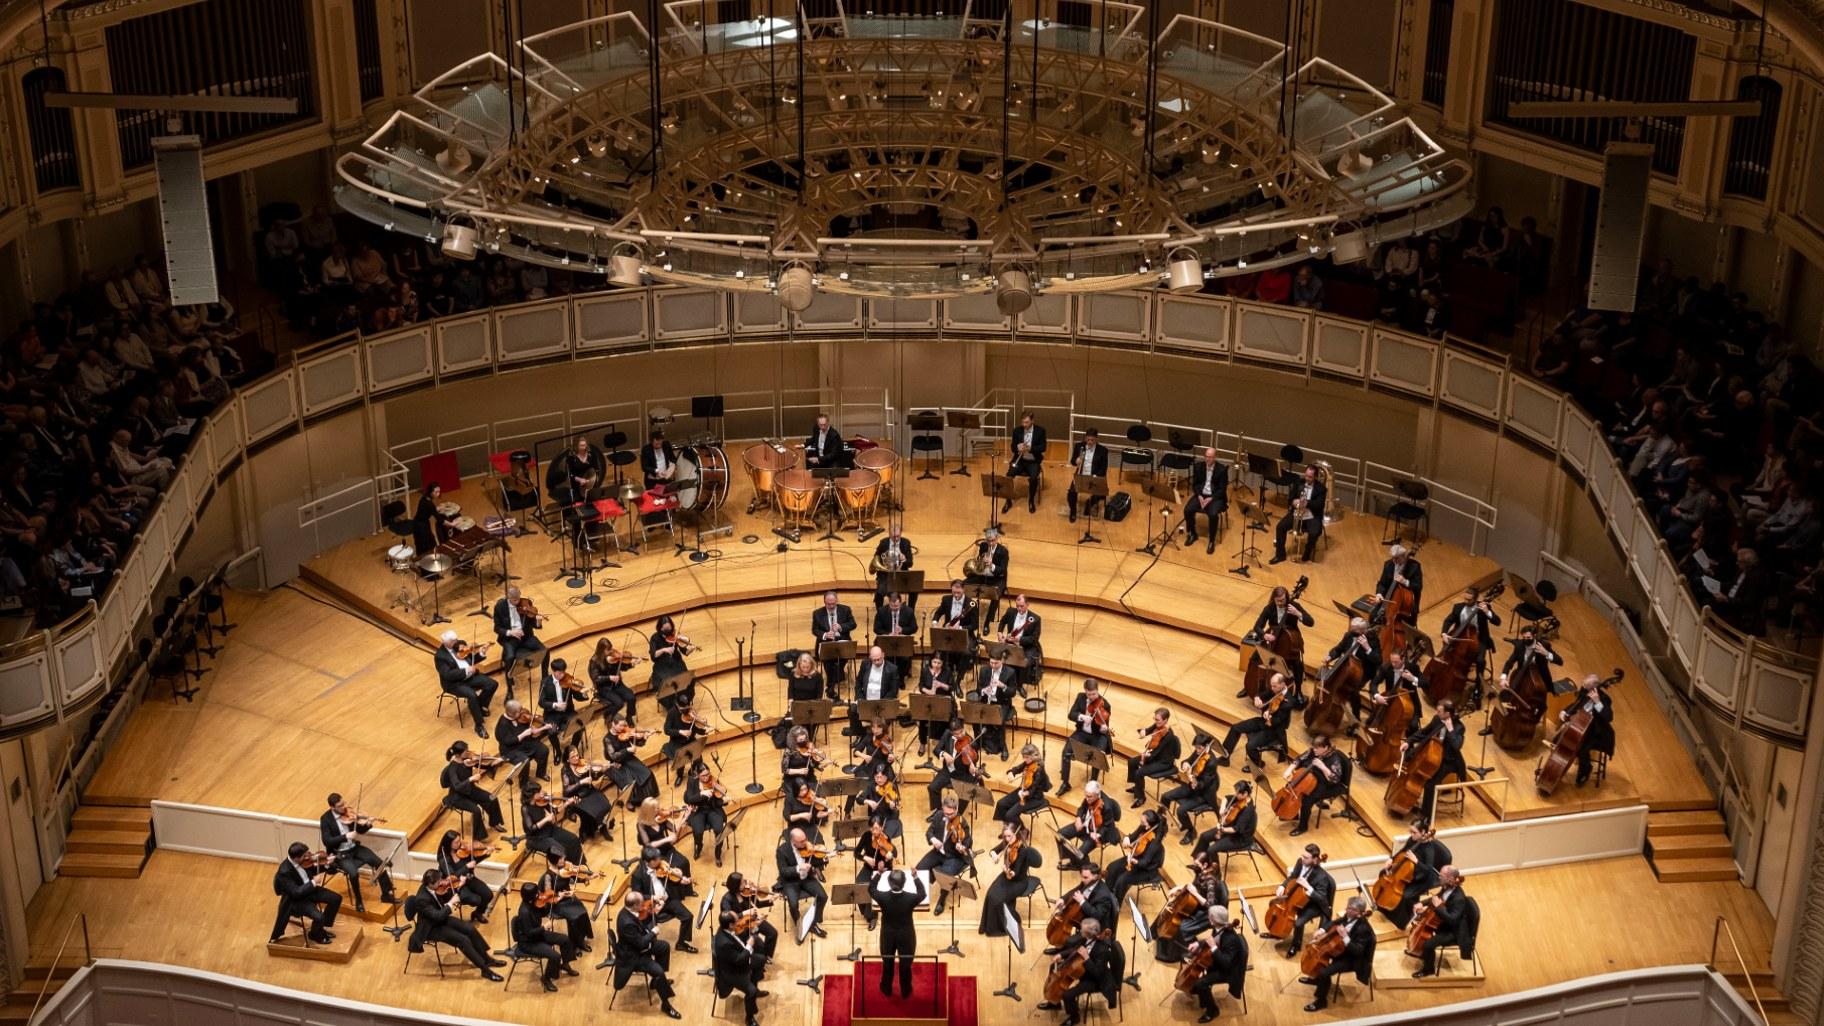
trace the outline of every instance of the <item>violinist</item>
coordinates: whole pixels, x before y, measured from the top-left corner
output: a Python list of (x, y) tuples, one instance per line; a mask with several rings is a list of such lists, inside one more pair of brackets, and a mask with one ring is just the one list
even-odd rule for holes
[(1104, 795), (1099, 781), (1091, 780), (1084, 785), (1085, 796), (1074, 819), (1057, 830), (1058, 856), (1061, 869), (1093, 864), (1092, 856), (1097, 848), (1105, 844), (1111, 844), (1120, 838), (1118, 823), (1121, 810), (1114, 800)]
[[(1381, 666), (1383, 655), (1380, 650), (1379, 635), (1370, 630), (1369, 620), (1358, 616), (1351, 618), (1347, 632), (1328, 652), (1327, 661), (1334, 664), (1353, 656), (1360, 660), (1363, 681), (1373, 680)], [(1359, 720), (1361, 713), (1358, 691), (1354, 710)]]
[(693, 925), (692, 916), (683, 900), (693, 893), (693, 879), (683, 870), (669, 862), (666, 853), (656, 848), (646, 847), (640, 851), (641, 865), (630, 875), (630, 889), (648, 899), (648, 907), (655, 909), (649, 920), (654, 928), (667, 921), (675, 921), (679, 923), (677, 950), (694, 954), (699, 950), (690, 943)]
[[(969, 824), (960, 815), (958, 799), (953, 795), (945, 795), (937, 811), (927, 821), (926, 837), (928, 849), (915, 866), (917, 870), (956, 876), (973, 866), (973, 839)], [(949, 894), (941, 894), (933, 911), (935, 915), (942, 916)]]
[[(954, 713), (954, 674), (945, 661), (943, 654), (934, 652), (922, 667), (917, 689), (919, 694), (941, 697), (946, 700), (947, 712)], [(938, 721), (919, 720), (918, 725), (918, 754), (922, 757), (926, 755), (932, 735), (942, 733), (942, 726), (933, 727)]]
[[(856, 874), (855, 883), (866, 886), (871, 884), (877, 877), (891, 869), (898, 857), (897, 847), (881, 823), (871, 823), (868, 830), (857, 839), (853, 851), (856, 861)], [(871, 905), (863, 905), (860, 910), (871, 931), (877, 928), (878, 923), (876, 911)]]
[[(906, 604), (904, 596), (896, 592), (886, 597), (884, 604), (880, 604), (875, 616), (873, 633), (877, 636), (895, 636), (914, 637), (918, 632), (919, 624), (915, 610)], [(902, 683), (911, 676), (911, 659), (900, 658), (893, 662)]]
[(823, 840), (822, 827), (829, 822), (832, 812), (829, 803), (817, 794), (815, 787), (809, 784), (800, 784), (795, 791), (789, 791), (784, 795), (783, 811), (786, 827), (802, 829), (814, 842), (821, 844)]
[(687, 872), (691, 864), (676, 847), (688, 828), (680, 818), (681, 809), (663, 810), (655, 797), (642, 800), (636, 812), (636, 842), (643, 850), (649, 848), (658, 850), (672, 867)]
[[(1080, 999), (1084, 994), (1101, 993), (1111, 1009), (1118, 1006), (1126, 958), (1112, 931), (1103, 931), (1101, 919), (1085, 918), (1081, 923), (1079, 933), (1065, 943), (1053, 962), (1053, 970), (1074, 960), (1082, 961), (1082, 972), (1076, 983), (1062, 993), (1061, 1006), (1065, 1012), (1061, 1026), (1076, 1026), (1080, 1021)], [(1061, 1003), (1047, 1000), (1035, 1006), (1041, 1010), (1057, 1010)]]
[[(1056, 793), (1061, 795), (1070, 791), (1073, 759), (1071, 742), (1076, 742), (1107, 754), (1113, 751), (1112, 730), (1112, 708), (1098, 681), (1094, 678), (1086, 678), (1083, 683), (1083, 689), (1073, 701), (1067, 718), (1074, 729), (1063, 747), (1061, 769), (1061, 780)], [(1100, 780), (1100, 770), (1092, 767), (1089, 772), (1091, 781)]]
[(794, 726), (788, 734), (787, 744), (782, 756), (783, 789), (786, 795), (795, 795), (801, 786), (817, 787), (819, 766), (827, 764), (827, 760), (811, 742), (808, 727)]
[(1612, 757), (1615, 749), (1614, 712), (1612, 702), (1604, 692), (1602, 680), (1595, 673), (1584, 676), (1579, 694), (1559, 715), (1560, 722), (1566, 722), (1579, 711), (1588, 711), (1592, 717), (1577, 752), (1577, 774), (1575, 782), (1577, 787), (1585, 787), (1592, 773), (1593, 753), (1599, 752)]
[(656, 928), (651, 924), (647, 899), (638, 892), (630, 889), (623, 898), (623, 907), (616, 920), (614, 947), (615, 961), (612, 985), (617, 993), (624, 988), (635, 972), (648, 976), (652, 992), (660, 997), (662, 1013), (675, 1021), (683, 1017), (672, 1005), (674, 990), (668, 974), (671, 957), (670, 945), (658, 938)]
[(1299, 836), (1307, 832), (1312, 809), (1319, 803), (1347, 793), (1349, 777), (1346, 758), (1334, 746), (1327, 735), (1317, 735), (1312, 738), (1311, 747), (1299, 756), (1283, 776), (1289, 782), (1303, 770), (1309, 769), (1318, 775), (1314, 789), (1301, 796), (1298, 820), (1289, 836)]
[(1132, 887), (1157, 881), (1164, 861), (1166, 833), (1163, 817), (1157, 810), (1147, 809), (1142, 815), (1138, 826), (1122, 843), (1123, 856), (1110, 864), (1107, 870), (1109, 883), (1118, 904)]
[(383, 904), (394, 904), (394, 890), (392, 878), (379, 856), (359, 841), (358, 837), (370, 831), (376, 821), (370, 817), (363, 816), (338, 793), (330, 793), (327, 799), (328, 810), (320, 817), (320, 833), (323, 849), (334, 854), (336, 866), (348, 880), (350, 892), (357, 912), (365, 911), (359, 880), (362, 867), (373, 868)]
[[(1405, 652), (1395, 651), (1388, 653), (1386, 660), (1359, 693), (1373, 707), (1385, 705), (1400, 691), (1413, 694), (1411, 721), (1406, 729), (1409, 733), (1419, 728), (1422, 702), (1415, 700), (1424, 687), (1424, 678), (1408, 664)], [(1358, 718), (1365, 722), (1375, 715), (1374, 708), (1356, 710)]]
[(301, 917), (309, 921), (307, 935), (311, 943), (322, 945), (330, 943), (335, 937), (331, 931), (342, 901), (342, 896), (322, 886), (332, 868), (328, 863), (318, 864), (308, 846), (301, 842), (294, 842), (289, 846), (286, 859), (282, 861), (274, 876), (273, 891), (280, 896), (278, 911), (270, 942), (278, 942), (291, 918)]
[(1192, 751), (1177, 766), (1177, 785), (1160, 796), (1161, 810), (1176, 807), (1176, 821), (1186, 844), (1194, 840), (1193, 813), (1215, 808), (1217, 801), (1217, 792), (1220, 785), (1219, 766), (1214, 757), (1215, 737), (1199, 729), (1194, 737)]
[(937, 745), (937, 768), (927, 786), (927, 793), (931, 807), (937, 808), (944, 798), (943, 791), (955, 781), (980, 785), (984, 774), (980, 753), (976, 746), (974, 736), (959, 717), (952, 715), (948, 729)]
[(1194, 850), (1197, 856), (1212, 859), (1230, 851), (1247, 851), (1254, 847), (1258, 815), (1253, 800), (1253, 784), (1244, 777), (1233, 784), (1233, 793), (1217, 807), (1217, 823), (1197, 837)]
[(999, 529), (991, 527), (985, 531), (983, 540), (976, 543), (976, 555), (971, 562), (977, 567), (977, 572), (966, 574), (965, 584), (992, 587), (994, 592), (982, 621), (984, 625), (995, 622), (999, 604), (999, 596), (1004, 593), (1007, 586), (1010, 567), (1010, 550), (1001, 542)]
[(1385, 561), (1373, 595), (1369, 601), (1376, 606), (1383, 604), (1397, 586), (1403, 586), (1411, 592), (1413, 597), (1412, 608), (1414, 612), (1407, 622), (1416, 623), (1416, 610), (1422, 607), (1423, 568), (1418, 559), (1403, 545), (1395, 544), (1390, 547), (1389, 558)]
[(1436, 953), (1439, 948), (1455, 946), (1473, 940), (1470, 912), (1470, 901), (1462, 889), (1463, 877), (1454, 865), (1445, 865), (1439, 871), (1440, 884), (1437, 893), (1424, 899), (1422, 903), (1434, 910), (1438, 920), (1437, 930), (1423, 944), (1421, 969), (1412, 974), (1414, 979), (1420, 979), (1437, 974)]
[(1231, 919), (1227, 908), (1220, 905), (1208, 908), (1208, 921), (1212, 936), (1197, 940), (1186, 954), (1186, 963), (1195, 962), (1203, 952), (1208, 952), (1208, 966), (1191, 985), (1202, 1011), (1197, 1022), (1204, 1025), (1218, 1017), (1218, 1007), (1213, 993), (1216, 986), (1225, 985), (1231, 996), (1239, 1000), (1243, 994), (1248, 963), (1248, 946), (1246, 940)]
[(454, 830), (446, 830), (440, 840), (437, 850), (437, 872), (440, 878), (449, 880), (452, 893), (459, 904), (473, 908), (472, 918), (475, 923), (484, 924), (489, 921), (485, 913), (493, 898), (493, 890), (475, 874), (475, 868), (492, 852), (492, 848), (460, 839), (460, 834)]
[(715, 836), (713, 855), (717, 868), (722, 865), (727, 818), (726, 807), (726, 788), (720, 783), (709, 765), (699, 763), (696, 773), (685, 788), (683, 801), (688, 811), (687, 822), (696, 841), (692, 859), (701, 858), (705, 836), (713, 832)]
[[(1472, 586), (1464, 589), (1462, 597), (1442, 620), (1439, 634), (1447, 636), (1461, 636), (1466, 631), (1471, 631), (1478, 640), (1477, 656), (1474, 665), (1475, 693), (1480, 696), (1488, 657), (1495, 649), (1489, 626), (1499, 626), (1502, 620), (1486, 599), (1482, 598), (1477, 588)], [(1446, 650), (1443, 642), (1437, 647), (1440, 654)]]
[(902, 836), (900, 813), (902, 803), (899, 788), (889, 767), (881, 766), (875, 768), (870, 779), (859, 797), (859, 802), (865, 807), (868, 821), (882, 826), (890, 838)]
[(582, 844), (577, 835), (561, 826), (570, 808), (571, 802), (559, 795), (542, 792), (534, 781), (522, 781), (522, 825), (530, 851), (555, 852), (572, 861), (582, 861)]
[(515, 764), (531, 763), (531, 771), (528, 776), (535, 775), (538, 780), (548, 780), (549, 751), (544, 738), (556, 734), (556, 728), (548, 723), (539, 723), (534, 715), (517, 700), (509, 698), (495, 727), (496, 737), (502, 757)]
[(893, 992), (891, 983), (896, 962), (901, 996), (910, 997), (912, 966), (916, 953), (916, 930), (913, 920), (916, 909), (925, 900), (927, 892), (923, 880), (914, 874), (896, 869), (876, 877), (870, 886), (870, 897), (879, 910), (884, 925), (880, 932), (881, 979), (880, 992), (891, 997)]
[(1014, 700), (1019, 690), (1016, 670), (994, 655), (979, 672), (975, 700), (1000, 708), (1001, 723), (983, 724), (978, 741), (983, 751), (993, 753), (1004, 759), (1008, 757), (1005, 722), (1012, 721)]
[(894, 764), (893, 740), (890, 727), (885, 719), (875, 718), (868, 726), (866, 738), (861, 747), (861, 758), (854, 775), (870, 780), (877, 771), (884, 770), (890, 772)]
[(612, 805), (602, 787), (611, 783), (608, 768), (605, 764), (588, 764), (578, 749), (571, 747), (567, 752), (561, 771), (564, 797), (572, 802), (571, 810), (578, 820), (578, 835), (584, 842), (598, 835), (605, 840), (612, 840)]
[[(650, 685), (656, 689), (661, 683), (689, 672), (686, 657), (693, 648), (688, 638), (678, 633), (675, 621), (670, 615), (661, 615), (656, 622), (654, 631), (649, 638), (649, 659), (651, 663)], [(695, 686), (694, 682), (681, 692), (659, 699), (660, 706), (667, 709), (680, 702), (694, 700)]]
[(1180, 742), (1170, 727), (1170, 710), (1164, 707), (1155, 708), (1151, 727), (1142, 729), (1138, 732), (1144, 739), (1141, 753), (1128, 759), (1127, 779), (1129, 793), (1137, 805), (1145, 800), (1146, 780), (1171, 777), (1176, 772), (1178, 759), (1181, 751)]
[(827, 867), (828, 853), (813, 846), (802, 828), (793, 828), (777, 848), (775, 859), (779, 877), (774, 889), (786, 896), (794, 924), (800, 921), (799, 905), (808, 897), (814, 904), (814, 924), (811, 932), (821, 938), (828, 936), (821, 925), (828, 898), (822, 876)]
[(1281, 885), (1276, 889), (1274, 897), (1281, 897), (1297, 886), (1308, 891), (1308, 900), (1295, 919), (1288, 943), (1287, 958), (1296, 958), (1302, 945), (1305, 925), (1314, 920), (1323, 928), (1331, 924), (1335, 891), (1334, 880), (1322, 865), (1326, 857), (1316, 844), (1307, 844)]
[(1448, 779), (1463, 779), (1467, 772), (1462, 750), (1465, 737), (1465, 727), (1457, 717), (1454, 701), (1447, 699), (1437, 705), (1434, 717), (1423, 729), (1409, 734), (1402, 744), (1402, 753), (1406, 754), (1435, 737), (1441, 737), (1444, 745), (1443, 760), (1438, 770), (1426, 781), (1422, 802), (1414, 817), (1434, 822), (1436, 787)]
[(546, 993), (557, 992), (556, 980), (560, 973), (570, 976), (580, 975), (570, 964), (579, 952), (571, 937), (545, 929), (545, 916), (550, 910), (540, 904), (540, 885), (526, 881), (519, 887), (520, 905), (509, 924), (510, 938), (521, 954), (545, 961), (540, 983)]
[(440, 785), (446, 789), (443, 805), (469, 817), (474, 840), (485, 840), (489, 829), (505, 833), (506, 828), (498, 799), (480, 785), (480, 781), (491, 772), (486, 762), (491, 758), (471, 753), (466, 741), (457, 740), (446, 751), (446, 765), (440, 775)]
[(608, 776), (612, 779), (627, 807), (633, 808), (646, 799), (656, 797), (660, 790), (651, 769), (640, 759), (637, 748), (644, 739), (642, 733), (634, 729), (624, 711), (615, 717), (603, 739), (603, 749), (608, 768)]
[(454, 630), (446, 630), (441, 636), (441, 644), (435, 654), (434, 660), (441, 690), (465, 702), (477, 735), (485, 740), (489, 737), (485, 723), (492, 699), (499, 686), (498, 681), (477, 671), (478, 653), (467, 651), (469, 647)]
[(1326, 485), (1319, 479), (1318, 468), (1309, 464), (1303, 469), (1302, 479), (1291, 491), (1290, 508), (1277, 524), (1275, 552), (1269, 563), (1277, 564), (1285, 561), (1287, 537), (1293, 531), (1295, 522), (1303, 524), (1305, 544), (1301, 559), (1308, 563), (1314, 559), (1324, 527), (1324, 513), (1327, 495)]
[[(509, 584), (502, 597), (494, 605), (492, 615), (497, 640), (502, 650), (502, 670), (511, 682), (514, 668), (524, 657), (539, 656), (541, 674), (549, 672), (550, 652), (536, 634), (541, 617), (524, 615), (520, 588)], [(528, 608), (531, 604), (527, 599), (523, 605)]]
[(1415, 906), (1420, 896), (1438, 885), (1440, 868), (1451, 863), (1452, 855), (1449, 849), (1436, 838), (1435, 829), (1427, 822), (1422, 820), (1414, 823), (1407, 839), (1391, 856), (1394, 862), (1409, 856), (1414, 867), (1412, 877), (1403, 890), (1399, 902), (1391, 909), (1385, 911), (1387, 918), (1403, 930), (1408, 926)]
[[(1271, 647), (1283, 631), (1298, 632), (1299, 628), (1313, 626), (1314, 620), (1308, 612), (1291, 598), (1290, 591), (1283, 586), (1277, 586), (1256, 620), (1250, 633), (1259, 638), (1262, 645)], [(1303, 666), (1295, 663), (1292, 667), (1295, 681), (1303, 678)], [(1236, 697), (1247, 697), (1245, 690)]]
[(637, 717), (637, 702), (635, 693), (625, 680), (625, 671), (634, 659), (631, 653), (620, 652), (608, 637), (599, 639), (587, 667), (596, 700), (600, 705), (605, 719), (611, 721), (624, 710), (630, 723)]
[(1226, 734), (1217, 762), (1225, 766), (1230, 763), (1237, 741), (1245, 736), (1247, 761), (1258, 772), (1262, 767), (1262, 753), (1270, 749), (1276, 750), (1280, 761), (1285, 762), (1286, 733), (1293, 715), (1293, 703), (1289, 682), (1285, 674), (1276, 672), (1270, 676), (1268, 691), (1254, 696), (1251, 701), (1257, 712), (1255, 716), (1234, 724)]
[(741, 930), (741, 917), (737, 913), (725, 911), (720, 914), (721, 928), (712, 939), (711, 964), (714, 991), (717, 997), (724, 998), (737, 991), (742, 995), (746, 1026), (757, 1026), (758, 997), (762, 994), (758, 985), (764, 975), (766, 958), (756, 951), (757, 939), (752, 930)]
[[(685, 700), (673, 704), (667, 711), (664, 723), (665, 741), (660, 750), (667, 760), (674, 760), (679, 751), (709, 736), (712, 730), (705, 718), (697, 714), (693, 702)], [(689, 771), (688, 767), (679, 764), (674, 770), (674, 786), (683, 782)]]
[(550, 671), (544, 675), (538, 691), (537, 702), (546, 724), (552, 728), (548, 736), (554, 758), (561, 762), (564, 756), (561, 735), (574, 717), (577, 696), (570, 687), (582, 688), (568, 673), (566, 660), (560, 658), (550, 661)]
[(439, 870), (427, 868), (421, 878), (421, 888), (405, 902), (405, 917), (414, 923), (407, 949), (414, 953), (422, 953), (426, 942), (445, 944), (457, 951), (480, 971), (482, 978), (491, 982), (501, 982), (503, 978), (493, 970), (508, 963), (491, 957), (490, 946), (475, 925), (456, 916), (449, 903), (457, 889)]
[[(914, 546), (902, 535), (902, 524), (895, 522), (889, 526), (888, 534), (877, 543), (874, 554), (873, 566), (877, 568), (874, 601), (877, 610), (887, 601), (889, 592), (889, 573), (909, 571), (913, 568), (915, 556)], [(876, 626), (875, 634), (890, 633)], [(916, 632), (908, 629), (907, 634)]]
[[(839, 602), (837, 592), (830, 590), (824, 593), (822, 603), (812, 614), (813, 648), (820, 651), (823, 644), (850, 641), (858, 625), (850, 607)], [(823, 665), (829, 699), (833, 701), (838, 699), (838, 686), (844, 676), (844, 661), (839, 659), (825, 659)]]
[(1006, 914), (1015, 902), (1038, 889), (1039, 881), (1030, 874), (1043, 865), (1042, 857), (1031, 844), (1030, 830), (1013, 822), (1003, 824), (999, 844), (992, 851), (999, 856), (997, 871), (984, 896), (978, 928), (979, 933), (992, 937), (1006, 936)]
[(1000, 641), (1019, 646), (1027, 663), (1022, 678), (1022, 684), (1030, 685), (1038, 683), (1043, 661), (1043, 652), (1041, 644), (1041, 618), (1030, 610), (1028, 597), (1020, 593), (1000, 620), (998, 628)]
[(1342, 938), (1341, 953), (1332, 958), (1314, 977), (1300, 976), (1299, 982), (1316, 986), (1315, 1000), (1303, 1007), (1308, 1013), (1326, 1009), (1335, 976), (1352, 973), (1365, 982), (1371, 979), (1376, 940), (1374, 931), (1367, 918), (1368, 900), (1360, 894), (1349, 897), (1343, 919), (1338, 925)]
[(1183, 510), (1183, 519), (1187, 545), (1194, 545), (1198, 539), (1196, 519), (1200, 514), (1207, 519), (1208, 535), (1206, 554), (1213, 554), (1218, 538), (1218, 523), (1228, 504), (1227, 498), (1229, 470), (1227, 465), (1219, 461), (1217, 450), (1212, 447), (1206, 447), (1199, 462), (1191, 466), (1190, 491)]
[(754, 921), (755, 951), (764, 959), (770, 962), (776, 949), (779, 930), (765, 917), (777, 900), (769, 893), (764, 896), (756, 884), (739, 872), (732, 872), (725, 879), (720, 909), (723, 913), (733, 913), (739, 916), (749, 914)]
[(1017, 822), (1019, 818), (1044, 809), (1048, 804), (1046, 795), (1050, 788), (1049, 776), (1042, 764), (1040, 750), (1033, 743), (1025, 743), (1021, 751), (1021, 763), (1010, 770), (1008, 775), (1015, 779), (1014, 789), (998, 801), (994, 810), (994, 819), (1003, 822)]

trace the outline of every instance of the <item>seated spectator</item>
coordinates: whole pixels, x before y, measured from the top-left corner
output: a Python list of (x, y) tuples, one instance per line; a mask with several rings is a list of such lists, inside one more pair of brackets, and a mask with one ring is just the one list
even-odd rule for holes
[(1292, 288), (1292, 274), (1282, 266), (1261, 271), (1255, 285), (1254, 298), (1263, 303), (1284, 304), (1290, 299)]
[(321, 204), (313, 205), (308, 215), (299, 222), (299, 234), (305, 253), (319, 261), (334, 247), (338, 240), (338, 233), (334, 220)]
[(356, 292), (365, 293), (391, 286), (391, 278), (387, 275), (386, 259), (370, 244), (358, 243), (353, 257), (349, 261), (349, 269)]
[(347, 288), (353, 286), (352, 272), (345, 247), (339, 243), (333, 245), (328, 255), (320, 262), (320, 282), (326, 288)]
[(148, 256), (136, 257), (134, 268), (127, 278), (134, 292), (150, 313), (156, 314), (162, 312), (168, 303), (162, 275)]
[(148, 451), (133, 449), (131, 432), (123, 428), (113, 432), (110, 447), (110, 462), (137, 494), (150, 498), (169, 484), (173, 467), (172, 461)]
[(1420, 303), (1414, 325), (1414, 329), (1432, 338), (1442, 338), (1448, 330), (1450, 321), (1443, 294), (1440, 290), (1424, 289), (1419, 294)]
[(543, 266), (533, 263), (523, 263), (519, 270), (519, 289), (526, 299), (530, 300), (544, 298), (549, 292), (549, 270)]
[(1507, 253), (1510, 243), (1510, 232), (1503, 210), (1498, 206), (1490, 206), (1486, 212), (1482, 223), (1476, 228), (1469, 247), (1463, 251), (1463, 258), (1493, 268), (1499, 266)]
[(1293, 280), (1290, 297), (1291, 304), (1297, 307), (1314, 310), (1323, 310), (1324, 298), (1324, 281), (1315, 274), (1309, 263), (1300, 266)]
[(263, 246), (268, 260), (276, 262), (289, 260), (299, 254), (301, 247), (299, 236), (289, 223), (276, 218), (268, 227), (264, 235)]

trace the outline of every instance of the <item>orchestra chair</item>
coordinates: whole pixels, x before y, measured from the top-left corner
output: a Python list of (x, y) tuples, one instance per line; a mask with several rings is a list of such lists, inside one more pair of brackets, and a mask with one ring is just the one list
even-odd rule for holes
[(406, 958), (400, 974), (406, 975), (409, 971), (413, 954), (428, 954), (432, 957), (440, 979), (446, 978), (444, 955), (445, 948), (442, 942), (428, 939), (422, 942), (422, 947), (427, 950), (420, 952), (412, 952), (408, 946)]
[(1133, 424), (1126, 429), (1125, 436), (1130, 445), (1120, 453), (1120, 466), (1122, 471), (1134, 471), (1150, 477), (1155, 471), (1156, 452), (1148, 444), (1154, 439), (1150, 428), (1142, 424)]
[(225, 601), (221, 594), (224, 583), (223, 571), (217, 568), (203, 585), (203, 591), (199, 604), (205, 615), (221, 614), (218, 622), (213, 623), (213, 629), (221, 631), (225, 635), (238, 625), (227, 621), (225, 610)]
[(439, 684), (436, 711), (436, 717), (440, 719), (444, 710), (444, 704), (448, 702), (453, 704), (456, 710), (459, 728), (466, 726), (467, 705), (465, 700), (459, 696), (442, 690)]
[[(1085, 1022), (1093, 1021), (1099, 1017), (1105, 1021), (1109, 1018), (1109, 1010), (1105, 995), (1100, 992), (1092, 992), (1082, 995), (1079, 1006), (1083, 1014)], [(1122, 1002), (1116, 1006), (1117, 1021), (1124, 1022), (1126, 1002)]]
[[(613, 543), (617, 553), (623, 552), (623, 548), (619, 532), (618, 521), (627, 514), (626, 508), (614, 498), (604, 498), (592, 502), (600, 517), (599, 522), (607, 527), (606, 535)], [(583, 530), (587, 530), (586, 524)]]
[(1401, 539), (1405, 526), (1412, 525), (1415, 543), (1429, 537), (1429, 488), (1424, 482), (1408, 479), (1398, 479), (1394, 486), (1397, 497), (1384, 513), (1384, 526), (1381, 544), (1386, 545)]
[(932, 470), (933, 454), (935, 454), (935, 463), (940, 469), (947, 458), (942, 433), (916, 435), (912, 438), (910, 448), (914, 459), (921, 454), (925, 456), (924, 472), (920, 475), (920, 479), (937, 479), (939, 475)]
[(1508, 622), (1509, 637), (1516, 636), (1523, 626), (1537, 626), (1537, 622), (1553, 615), (1550, 605), (1558, 596), (1556, 585), (1548, 579), (1541, 579), (1533, 584), (1530, 597), (1524, 581), (1519, 581), (1514, 589), (1515, 597), (1519, 599)]
[(647, 544), (649, 531), (658, 529), (662, 526), (666, 532), (676, 536), (675, 526), (672, 512), (677, 506), (675, 499), (669, 502), (663, 502), (651, 489), (640, 494), (638, 509), (638, 523), (640, 530), (642, 547)]
[[(1432, 820), (1434, 820), (1447, 813), (1455, 818), (1460, 818), (1464, 815), (1467, 789), (1459, 788), (1435, 796)], [(1453, 772), (1448, 779), (1440, 781), (1440, 784), (1461, 782), (1462, 778)]]
[(1441, 975), (1449, 965), (1446, 952), (1455, 950), (1460, 958), (1469, 963), (1474, 974), (1481, 975), (1482, 971), (1477, 951), (1477, 939), (1480, 921), (1480, 907), (1475, 898), (1465, 894), (1466, 903), (1457, 944), (1439, 947), (1436, 952), (1436, 967)]
[(1610, 757), (1606, 752), (1592, 752), (1592, 769), (1591, 784), (1593, 788), (1600, 789), (1606, 779), (1608, 765)]
[(186, 669), (180, 656), (170, 653), (162, 643), (155, 643), (152, 638), (141, 638), (136, 646), (141, 662), (148, 666), (149, 683), (156, 683), (162, 679), (170, 684), (174, 704), (180, 698), (187, 702), (192, 701), (198, 689), (186, 685)]
[(504, 990), (509, 989), (514, 975), (519, 965), (524, 962), (543, 963), (542, 957), (524, 952), (516, 942), (505, 949), (493, 952), (494, 956), (508, 959), (510, 964), (502, 984)]
[[(656, 995), (652, 988), (652, 975), (644, 971), (634, 970), (627, 981), (630, 986), (633, 982), (633, 978), (638, 977), (642, 980), (647, 994), (648, 1005), (653, 1004), (656, 999)], [(619, 995), (624, 988), (613, 988), (613, 981), (616, 974), (608, 971), (605, 975), (605, 983), (612, 991), (608, 1008), (612, 1009)]]
[(1353, 759), (1344, 759), (1341, 772), (1343, 791), (1339, 794), (1314, 803), (1313, 808), (1312, 830), (1321, 825), (1323, 814), (1332, 809), (1332, 802), (1340, 801), (1345, 809), (1350, 791), (1355, 764)]

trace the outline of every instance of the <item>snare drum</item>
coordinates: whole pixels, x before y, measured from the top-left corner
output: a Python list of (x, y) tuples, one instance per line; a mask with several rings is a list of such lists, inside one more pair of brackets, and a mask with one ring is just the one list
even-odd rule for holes
[(780, 510), (795, 516), (805, 516), (813, 509), (822, 489), (821, 483), (806, 470), (799, 468), (792, 468), (778, 472), (774, 482), (774, 495)]
[(837, 496), (845, 515), (861, 518), (870, 516), (878, 499), (882, 482), (881, 475), (872, 470), (856, 469), (836, 481)]
[(412, 545), (401, 543), (393, 546), (387, 550), (386, 557), (389, 567), (395, 571), (408, 571), (413, 568), (416, 558), (416, 552)]

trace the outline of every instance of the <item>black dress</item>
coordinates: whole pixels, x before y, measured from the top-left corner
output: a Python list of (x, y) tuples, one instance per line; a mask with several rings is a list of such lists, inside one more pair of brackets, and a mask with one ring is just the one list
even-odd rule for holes
[(1028, 842), (1023, 845), (1012, 869), (1008, 868), (1003, 854), (993, 881), (988, 887), (983, 901), (978, 932), (991, 937), (1002, 937), (1007, 935), (1005, 927), (1005, 910), (1017, 900), (1025, 897), (1033, 886), (1030, 872), (1043, 866), (1042, 855)]
[(596, 785), (597, 774), (586, 768), (580, 775), (567, 761), (562, 768), (562, 778), (565, 796), (581, 799), (572, 809), (578, 818), (578, 833), (585, 840), (599, 833), (606, 839), (610, 837), (612, 804), (606, 793)]

